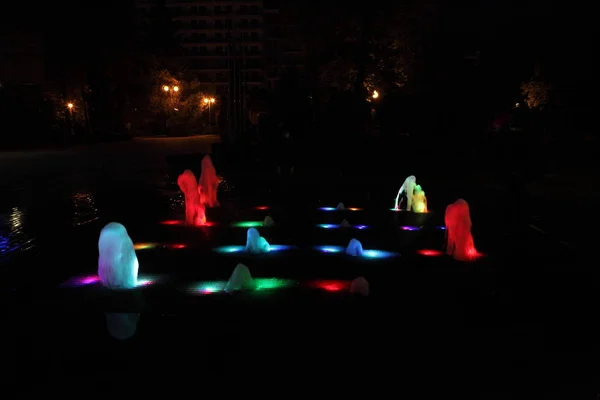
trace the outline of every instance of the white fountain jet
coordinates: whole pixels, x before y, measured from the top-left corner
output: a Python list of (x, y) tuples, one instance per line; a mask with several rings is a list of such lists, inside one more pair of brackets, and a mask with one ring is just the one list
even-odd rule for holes
[(394, 209), (399, 211), (399, 204), (400, 196), (405, 193), (407, 200), (407, 210), (411, 210), (414, 193), (414, 189), (416, 184), (416, 177), (412, 175), (407, 177), (402, 185), (399, 190), (397, 195), (395, 199), (395, 204)]

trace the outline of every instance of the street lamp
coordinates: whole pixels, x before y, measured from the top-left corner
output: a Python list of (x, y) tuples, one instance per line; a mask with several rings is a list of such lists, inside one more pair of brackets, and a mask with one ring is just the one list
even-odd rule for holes
[(72, 112), (74, 105), (74, 104), (70, 102), (66, 104), (69, 111), (69, 127), (72, 135), (74, 135), (73, 120), (73, 116)]
[(378, 91), (374, 90), (372, 96), (373, 99), (377, 99), (379, 96), (379, 95)]
[(167, 92), (170, 90), (169, 86), (165, 85), (164, 87), (163, 85), (163, 89), (166, 93)]
[(178, 86), (174, 86), (173, 89), (174, 92), (178, 92), (179, 91), (179, 87)]
[(209, 125), (211, 125), (211, 104), (214, 104), (216, 100), (214, 99), (216, 98), (203, 98), (203, 102), (208, 105), (208, 112), (209, 110), (208, 119)]

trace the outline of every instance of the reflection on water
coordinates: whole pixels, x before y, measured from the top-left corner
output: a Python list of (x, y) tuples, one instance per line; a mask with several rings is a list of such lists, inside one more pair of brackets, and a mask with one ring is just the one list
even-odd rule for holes
[(74, 227), (77, 227), (94, 221), (98, 219), (98, 212), (93, 194), (86, 192), (77, 192), (72, 195), (73, 211), (72, 223)]
[(132, 338), (136, 332), (140, 317), (140, 313), (105, 313), (107, 326), (110, 336), (118, 340), (126, 340)]
[(9, 214), (0, 215), (0, 258), (6, 257), (7, 255), (16, 251), (24, 251), (30, 249), (34, 244), (34, 239), (28, 235), (25, 229), (25, 220), (26, 214), (24, 210), (14, 206)]

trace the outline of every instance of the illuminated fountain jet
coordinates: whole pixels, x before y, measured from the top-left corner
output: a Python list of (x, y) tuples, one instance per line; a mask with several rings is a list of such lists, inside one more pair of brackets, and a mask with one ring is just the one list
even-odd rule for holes
[(185, 170), (178, 178), (178, 185), (184, 194), (185, 208), (185, 221), (187, 226), (200, 226), (206, 224), (205, 207), (201, 200), (202, 199), (203, 188), (198, 186), (194, 173), (190, 170)]
[(104, 227), (101, 231), (98, 244), (99, 253), (98, 266), (98, 275), (103, 285), (108, 288), (113, 289), (130, 289), (137, 286), (139, 263), (135, 252), (134, 245), (125, 228), (121, 223), (111, 222)]
[(351, 256), (363, 256), (364, 254), (362, 243), (356, 239), (351, 239), (346, 249), (346, 254), (350, 255)]
[(248, 267), (240, 263), (235, 268), (232, 274), (225, 287), (225, 291), (228, 292), (238, 291), (247, 289), (251, 289), (255, 286), (253, 277), (252, 277)]
[(403, 184), (399, 190), (395, 200), (394, 210), (400, 210), (401, 196), (404, 195), (407, 201), (406, 208), (407, 211), (411, 211), (417, 213), (428, 213), (427, 204), (427, 200), (424, 191), (420, 185), (416, 184), (416, 176), (410, 176), (405, 179)]
[(351, 282), (350, 289), (351, 294), (355, 294), (363, 296), (368, 296), (369, 294), (369, 284), (367, 280), (363, 277), (362, 276), (355, 279)]
[(395, 199), (395, 203), (394, 208), (396, 210), (400, 210), (399, 206), (400, 196), (404, 193), (407, 199), (407, 210), (410, 210), (412, 206), (413, 196), (414, 192), (414, 188), (416, 184), (416, 177), (412, 175), (407, 177), (400, 188), (397, 195)]
[(250, 253), (256, 254), (261, 253), (266, 253), (270, 251), (270, 246), (266, 239), (260, 235), (257, 229), (253, 228), (249, 228), (247, 232), (247, 240), (245, 250)]
[(471, 232), (471, 221), (468, 203), (464, 199), (459, 199), (454, 203), (446, 207), (445, 220), (447, 236), (446, 249), (447, 254), (460, 261), (473, 261), (482, 255), (476, 250)]
[(209, 207), (218, 207), (219, 203), (217, 196), (219, 183), (219, 179), (217, 176), (215, 168), (209, 155), (205, 155), (202, 161), (202, 168), (200, 177), (198, 183), (198, 187), (202, 187), (204, 198), (202, 203)]

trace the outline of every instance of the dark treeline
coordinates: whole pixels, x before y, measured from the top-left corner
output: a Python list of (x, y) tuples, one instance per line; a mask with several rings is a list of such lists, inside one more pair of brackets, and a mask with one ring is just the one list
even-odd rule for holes
[[(432, 135), (459, 141), (484, 140), (486, 132), (514, 127), (557, 137), (591, 132), (591, 105), (584, 100), (591, 73), (590, 47), (593, 27), (583, 12), (558, 9), (550, 3), (531, 1), (511, 5), (498, 1), (456, 3), (440, 0), (389, 2), (374, 0), (365, 5), (361, 3), (340, 5), (336, 2), (283, 2), (279, 5), (281, 18), (289, 28), (285, 34), (294, 38), (305, 50), (303, 70), (284, 70), (276, 88), (253, 92), (248, 105), (266, 111), (273, 124), (282, 123), (295, 129), (335, 138), (336, 133), (358, 136), (371, 133), (394, 136), (401, 134), (425, 137)], [(151, 95), (153, 71), (167, 71), (182, 80), (186, 69), (166, 8), (159, 7), (149, 35), (143, 41), (136, 33), (134, 2), (90, 3), (64, 1), (44, 4), (33, 10), (17, 5), (8, 7), (2, 15), (2, 31), (22, 37), (25, 33), (41, 39), (43, 76), (36, 85), (25, 87), (3, 83), (0, 99), (9, 137), (57, 140), (64, 137), (127, 133), (135, 110), (147, 108)], [(77, 112), (70, 112), (65, 105), (72, 102)]]

